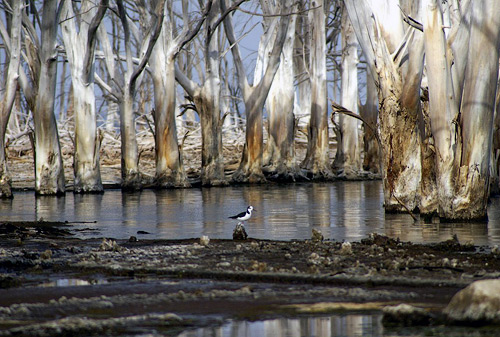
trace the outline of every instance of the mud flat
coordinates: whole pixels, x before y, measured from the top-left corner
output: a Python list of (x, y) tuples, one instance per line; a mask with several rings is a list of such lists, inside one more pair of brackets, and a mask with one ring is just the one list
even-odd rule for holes
[(385, 307), (409, 304), (428, 313), (430, 318), (415, 324), (440, 325), (440, 313), (455, 293), (477, 280), (500, 278), (500, 260), (497, 247), (486, 247), (463, 244), (454, 239), (436, 244), (413, 244), (374, 234), (358, 242), (346, 243), (322, 240), (318, 235), (303, 241), (272, 241), (249, 239), (243, 241), (210, 239), (172, 240), (117, 240), (110, 239), (82, 240), (71, 238), (71, 227), (63, 223), (1, 223), (0, 228), (0, 336), (21, 335), (49, 336), (76, 335), (135, 335), (146, 334), (175, 335), (186, 329), (211, 325), (219, 325), (229, 319), (248, 320), (353, 311), (379, 314)]

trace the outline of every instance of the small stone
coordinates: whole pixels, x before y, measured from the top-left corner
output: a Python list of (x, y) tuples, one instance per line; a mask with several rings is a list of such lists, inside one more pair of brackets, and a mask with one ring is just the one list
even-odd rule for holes
[(247, 234), (244, 226), (242, 223), (238, 223), (235, 228), (233, 232), (233, 240), (245, 240), (248, 238), (248, 234)]
[(429, 325), (434, 318), (432, 314), (421, 308), (416, 307), (408, 304), (403, 303), (396, 306), (388, 306), (383, 309), (383, 313), (382, 324), (385, 326), (425, 326)]
[(130, 236), (129, 241), (130, 242), (137, 242), (138, 241), (137, 237), (133, 236)]
[(40, 258), (46, 260), (51, 259), (52, 257), (52, 251), (49, 249), (45, 251), (40, 254)]
[(351, 255), (353, 253), (352, 250), (352, 246), (350, 242), (343, 242), (341, 246), (341, 248), (339, 252), (342, 255)]
[(208, 246), (210, 241), (210, 238), (208, 236), (204, 235), (200, 238), (200, 245), (204, 246)]
[(314, 229), (312, 229), (312, 233), (311, 240), (316, 243), (321, 242), (323, 241), (324, 237), (322, 233), (318, 230)]

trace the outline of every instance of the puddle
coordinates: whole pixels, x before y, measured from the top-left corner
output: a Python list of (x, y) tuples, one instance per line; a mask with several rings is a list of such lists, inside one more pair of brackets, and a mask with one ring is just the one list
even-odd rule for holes
[(231, 321), (219, 327), (208, 327), (184, 332), (178, 335), (178, 337), (271, 337), (350, 337), (373, 336), (371, 337), (383, 336), (383, 328), (381, 323), (382, 315), (378, 314), (367, 315), (355, 314), (346, 314), (344, 315), (320, 316), (320, 317), (280, 318), (253, 322), (247, 321)]
[(77, 286), (100, 285), (107, 284), (108, 282), (107, 280), (103, 279), (99, 279), (87, 280), (72, 278), (61, 278), (63, 279), (59, 279), (37, 285), (40, 287), (64, 287)]

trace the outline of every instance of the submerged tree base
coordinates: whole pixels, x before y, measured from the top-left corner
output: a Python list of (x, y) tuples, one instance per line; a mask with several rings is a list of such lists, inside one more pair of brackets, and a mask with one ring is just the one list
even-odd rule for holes
[(187, 188), (191, 187), (191, 185), (187, 178), (184, 174), (177, 174), (173, 172), (171, 173), (163, 173), (155, 177), (154, 184), (156, 188)]

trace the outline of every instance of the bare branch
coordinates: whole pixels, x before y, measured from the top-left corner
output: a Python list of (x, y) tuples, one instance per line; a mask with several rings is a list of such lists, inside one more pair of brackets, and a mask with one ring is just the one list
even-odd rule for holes
[[(355, 113), (336, 103), (332, 100), (330, 100), (332, 109), (334, 113), (341, 113), (346, 115), (357, 119), (364, 123), (373, 133), (375, 136), (380, 148), (382, 148), (382, 144), (376, 128), (377, 127), (373, 125), (367, 121), (362, 117), (358, 114)], [(334, 114), (332, 114), (331, 118), (333, 122), (333, 120)]]
[(249, 0), (239, 0), (239, 1), (224, 11), (219, 18), (214, 24), (213, 26), (209, 27), (209, 32), (207, 38), (207, 42), (210, 41), (211, 37), (212, 37), (213, 33), (219, 25), (223, 22), (227, 15), (238, 9), (240, 5)]
[(186, 33), (186, 34), (178, 46), (177, 50), (174, 55), (174, 59), (177, 55), (187, 43), (188, 43), (197, 35), (209, 13), (213, 3), (213, 0), (210, 0), (205, 7), (204, 12), (203, 10), (202, 16), (195, 27)]
[(402, 6), (399, 6), (404, 23), (405, 22), (412, 27), (422, 32), (423, 32), (423, 25), (419, 22), (412, 18), (407, 14), (405, 13), (401, 7)]
[(92, 68), (94, 60), (95, 47), (97, 38), (97, 30), (104, 16), (110, 0), (101, 0), (100, 4), (97, 12), (93, 18), (89, 26), (87, 38), (87, 52), (85, 55), (84, 63), (85, 79), (86, 83), (90, 83), (90, 76), (92, 76)]
[(130, 81), (130, 86), (133, 90), (136, 81), (146, 66), (152, 52), (154, 46), (161, 33), (162, 26), (164, 15), (165, 0), (158, 2), (155, 10), (153, 27), (151, 36), (150, 37), (145, 54), (141, 57), (141, 61), (139, 65), (135, 70), (132, 75)]

